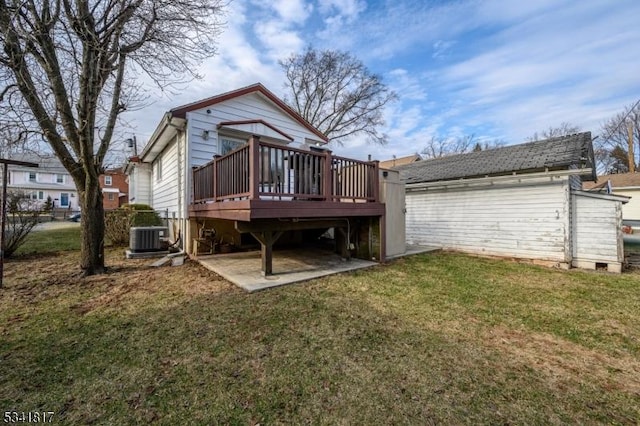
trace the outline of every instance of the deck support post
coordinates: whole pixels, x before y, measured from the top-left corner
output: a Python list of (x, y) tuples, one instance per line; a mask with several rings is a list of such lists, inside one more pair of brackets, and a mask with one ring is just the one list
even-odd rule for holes
[(325, 153), (324, 163), (322, 184), (323, 184), (322, 188), (324, 199), (327, 201), (333, 201), (332, 186), (332, 151), (328, 149)]
[(380, 202), (380, 191), (379, 187), (380, 183), (379, 160), (373, 161), (374, 165), (374, 169), (372, 173), (373, 174), (372, 179), (372, 194), (368, 194), (369, 197), (373, 197), (373, 202)]
[(282, 231), (265, 231), (261, 232), (251, 232), (251, 235), (261, 243), (261, 272), (263, 276), (268, 276), (273, 274), (272, 262), (273, 256), (273, 245), (283, 233)]
[(341, 257), (346, 260), (350, 260), (351, 256), (351, 253), (349, 245), (351, 240), (351, 233), (344, 227), (335, 227), (336, 250)]
[(259, 199), (260, 185), (260, 176), (261, 172), (260, 167), (260, 137), (255, 135), (249, 139), (249, 169), (246, 171), (249, 175), (249, 200), (255, 200)]

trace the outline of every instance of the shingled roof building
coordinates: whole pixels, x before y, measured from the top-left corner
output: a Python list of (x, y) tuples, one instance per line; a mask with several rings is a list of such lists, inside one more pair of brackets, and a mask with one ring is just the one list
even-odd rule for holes
[(397, 168), (406, 184), (406, 222), (407, 242), (415, 244), (435, 244), (445, 248), (480, 254), (532, 259), (567, 267), (572, 266), (594, 268), (603, 264), (611, 271), (620, 271), (624, 258), (621, 235), (621, 206), (628, 198), (582, 191), (582, 182), (595, 179), (594, 158), (590, 132), (586, 132), (563, 137), (422, 161)]
[(481, 151), (443, 157), (397, 167), (407, 184), (416, 183), (495, 176), (574, 169), (581, 169), (587, 173), (580, 173), (585, 178), (595, 178), (594, 159), (590, 132), (578, 134)]

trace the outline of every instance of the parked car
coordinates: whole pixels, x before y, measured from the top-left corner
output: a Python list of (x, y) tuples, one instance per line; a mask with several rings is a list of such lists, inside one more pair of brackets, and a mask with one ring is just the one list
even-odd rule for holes
[(67, 220), (69, 221), (78, 222), (81, 220), (81, 213), (75, 213), (71, 215), (70, 215)]

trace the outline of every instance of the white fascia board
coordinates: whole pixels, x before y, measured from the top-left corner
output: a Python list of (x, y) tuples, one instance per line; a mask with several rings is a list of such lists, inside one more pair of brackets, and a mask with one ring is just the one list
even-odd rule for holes
[(183, 129), (186, 122), (186, 119), (172, 117), (170, 113), (166, 113), (154, 132), (148, 143), (145, 146), (140, 156), (141, 161), (146, 162), (153, 162), (156, 158), (175, 137), (176, 134), (179, 129)]
[(456, 188), (473, 187), (491, 185), (498, 183), (507, 183), (512, 182), (516, 183), (524, 180), (565, 177), (575, 175), (582, 175), (591, 173), (591, 168), (583, 169), (571, 169), (555, 171), (542, 172), (481, 177), (479, 178), (463, 178), (455, 180), (414, 183), (405, 183), (408, 192), (439, 188)]
[(575, 190), (571, 193), (580, 196), (584, 196), (590, 198), (602, 199), (606, 200), (615, 201), (626, 203), (632, 198), (627, 196), (612, 194), (605, 194), (585, 191)]

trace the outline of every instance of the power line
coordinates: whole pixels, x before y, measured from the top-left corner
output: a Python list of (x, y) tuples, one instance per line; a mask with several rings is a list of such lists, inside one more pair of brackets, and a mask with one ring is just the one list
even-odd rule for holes
[(635, 103), (627, 112), (624, 116), (618, 123), (615, 127), (610, 128), (608, 135), (603, 140), (603, 144), (607, 142), (611, 137), (613, 134), (613, 132), (618, 130), (622, 124), (629, 116), (638, 105), (640, 105), (640, 99), (638, 99)]

